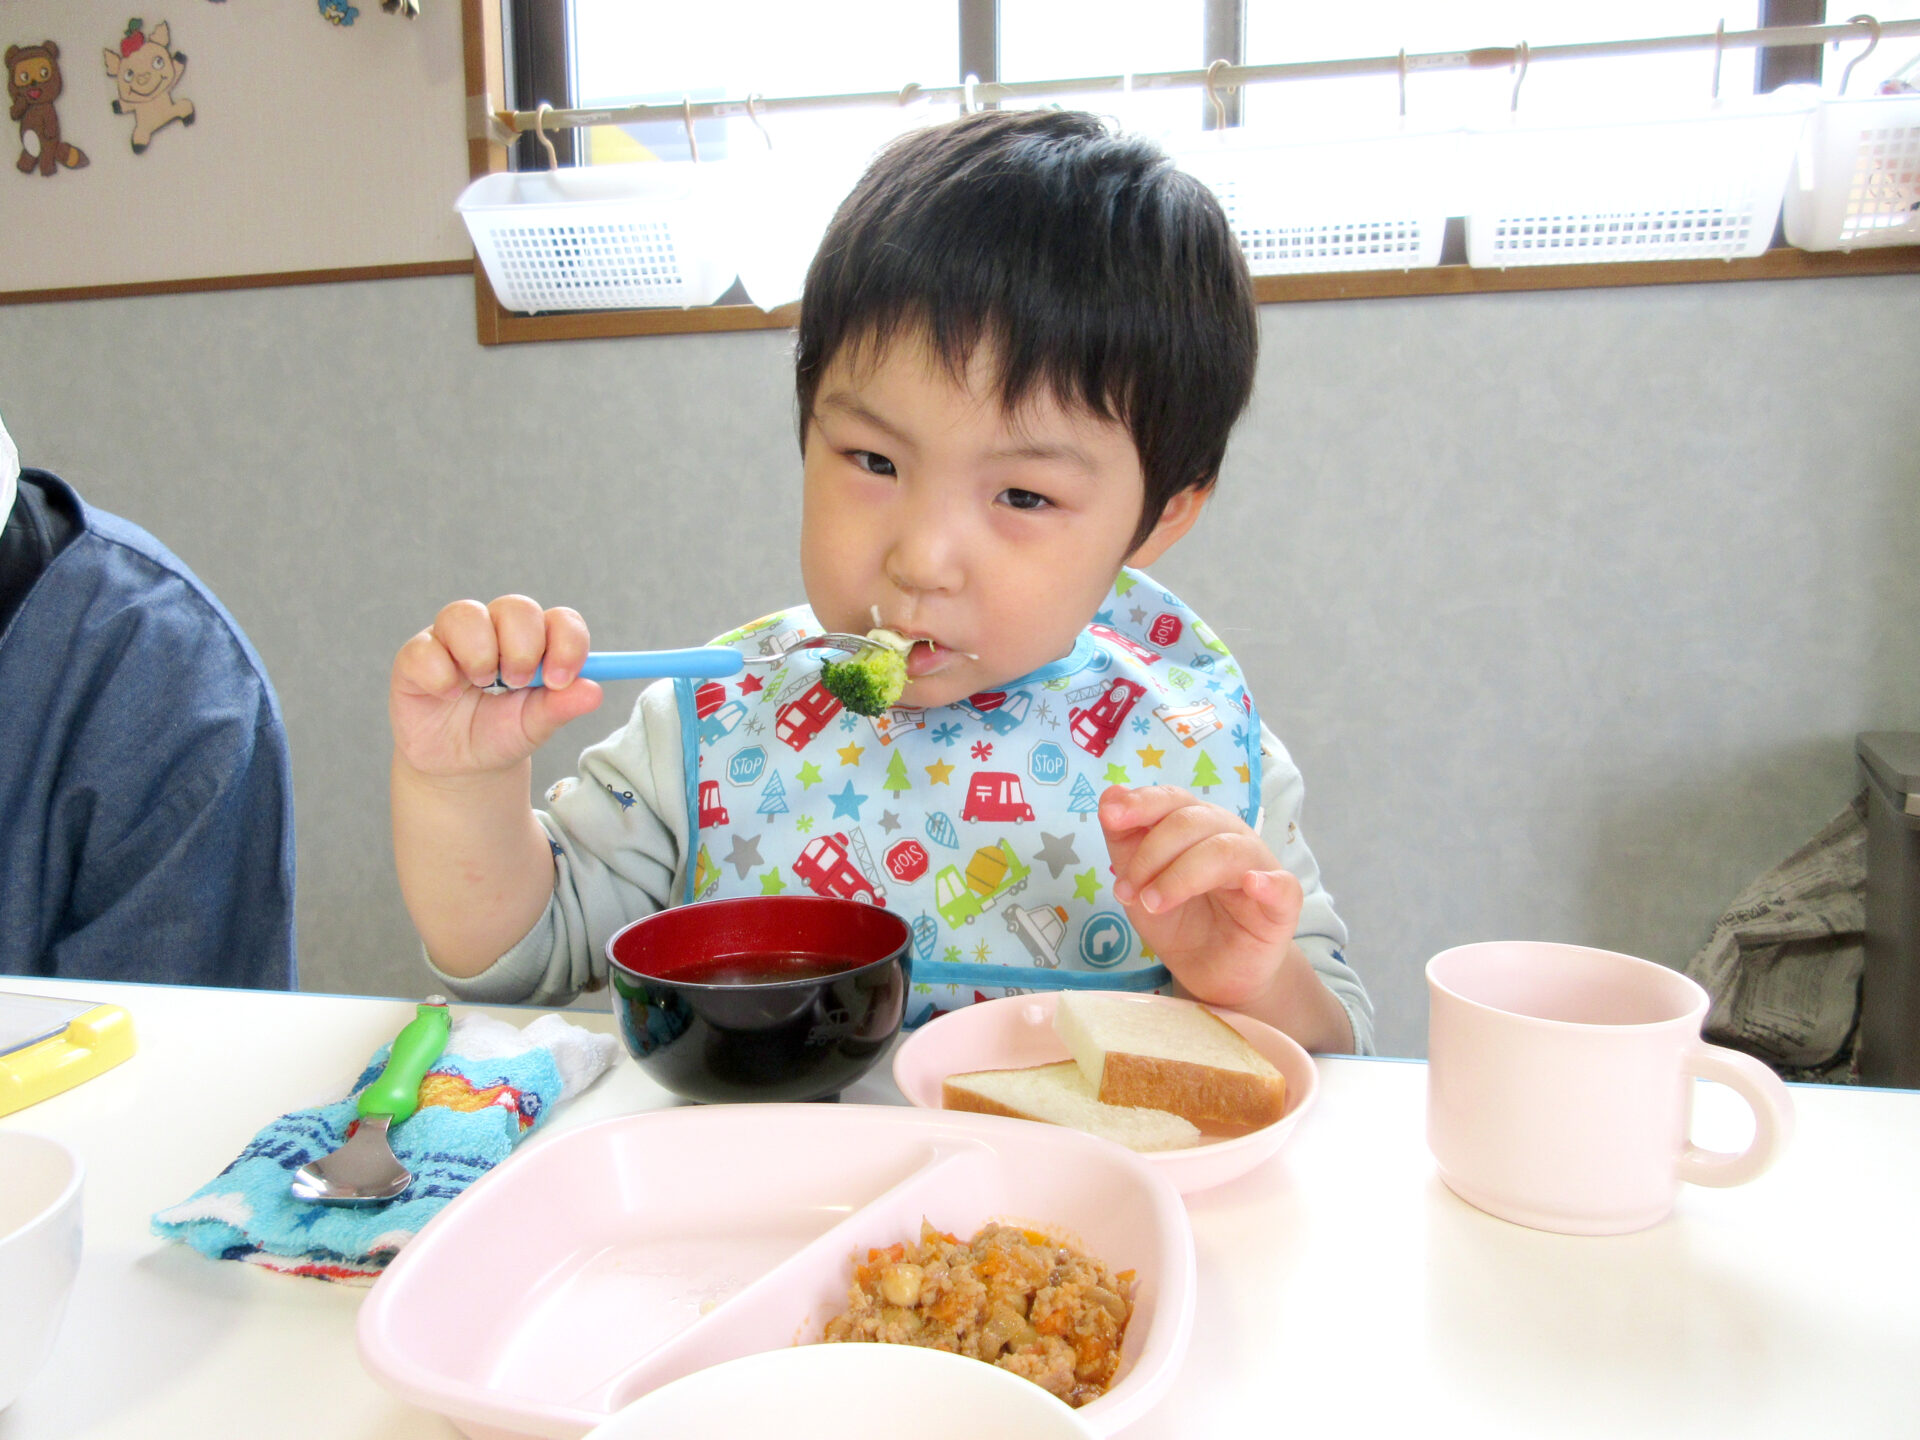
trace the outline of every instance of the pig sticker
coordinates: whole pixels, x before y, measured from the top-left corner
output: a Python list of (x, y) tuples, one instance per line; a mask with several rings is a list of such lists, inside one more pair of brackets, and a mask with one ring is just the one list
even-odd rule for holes
[(192, 101), (174, 98), (173, 91), (183, 76), (187, 56), (171, 49), (168, 23), (160, 22), (147, 31), (141, 18), (130, 20), (117, 48), (104, 49), (105, 70), (114, 80), (118, 97), (111, 104), (114, 113), (134, 116), (131, 147), (135, 154), (144, 153), (157, 131), (176, 120), (191, 126), (196, 115)]

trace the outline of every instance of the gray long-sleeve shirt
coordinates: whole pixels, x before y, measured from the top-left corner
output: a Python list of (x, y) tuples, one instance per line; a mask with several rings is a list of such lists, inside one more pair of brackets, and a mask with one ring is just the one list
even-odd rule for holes
[[(537, 813), (553, 847), (556, 876), (551, 903), (526, 936), (481, 974), (463, 980), (433, 968), (439, 986), (461, 999), (490, 1003), (563, 1004), (605, 980), (605, 944), (623, 925), (674, 903), (683, 893), (690, 850), (680, 711), (670, 681), (643, 690), (626, 725), (582, 754), (577, 775), (557, 783), (547, 794), (548, 809)], [(1281, 742), (1262, 726), (1261, 835), (1283, 867), (1298, 878), (1305, 895), (1295, 939), (1350, 1018), (1356, 1053), (1373, 1052), (1372, 1007), (1364, 986), (1343, 955), (1348, 936), (1298, 825), (1304, 797), (1303, 779)]]

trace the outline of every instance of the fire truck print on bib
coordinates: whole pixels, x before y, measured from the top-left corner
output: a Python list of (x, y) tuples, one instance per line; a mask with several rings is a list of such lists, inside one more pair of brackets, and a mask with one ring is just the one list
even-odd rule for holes
[(1163, 989), (1171, 976), (1144, 947), (1112, 893), (1109, 859), (1096, 811), (1108, 785), (1175, 784), (1257, 822), (1260, 787), (1259, 719), (1232, 655), (1186, 606), (1139, 571), (1124, 571), (1071, 654), (1006, 686), (939, 709), (896, 708), (870, 719), (843, 709), (819, 680), (822, 651), (789, 649), (822, 629), (805, 606), (766, 617), (714, 642), (785, 659), (722, 682), (678, 681), (695, 858), (687, 870), (687, 900), (813, 892), (885, 906), (909, 921), (914, 939), (909, 1025), (977, 1000), (1043, 988)]

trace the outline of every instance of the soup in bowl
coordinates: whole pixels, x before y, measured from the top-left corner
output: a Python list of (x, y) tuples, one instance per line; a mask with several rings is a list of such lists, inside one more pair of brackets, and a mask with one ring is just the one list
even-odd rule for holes
[(708, 1102), (830, 1099), (874, 1066), (901, 1027), (907, 997), (911, 933), (906, 921), (886, 910), (858, 901), (812, 896), (763, 896), (701, 902), (661, 911), (626, 926), (607, 943), (612, 1004), (626, 1049), (656, 1083), (684, 1098)]

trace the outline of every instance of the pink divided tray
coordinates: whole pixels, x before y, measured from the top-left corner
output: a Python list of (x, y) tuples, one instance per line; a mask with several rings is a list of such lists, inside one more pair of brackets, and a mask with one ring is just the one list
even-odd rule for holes
[(360, 1309), (359, 1352), (367, 1370), (405, 1400), (443, 1414), (474, 1440), (530, 1435), (574, 1440), (649, 1390), (714, 1363), (818, 1339), (825, 1321), (845, 1307), (853, 1254), (918, 1237), (922, 1218), (965, 1239), (992, 1219), (1044, 1228), (1080, 1245), (1116, 1270), (1136, 1270), (1135, 1308), (1113, 1388), (1078, 1413), (1097, 1434), (1111, 1435), (1143, 1416), (1169, 1385), (1187, 1348), (1194, 1302), (1194, 1242), (1185, 1209), (1173, 1185), (1128, 1150), (1077, 1132), (994, 1117), (879, 1106), (773, 1104), (681, 1108), (616, 1119), (558, 1135), (512, 1159), (450, 1205), (401, 1252)]

